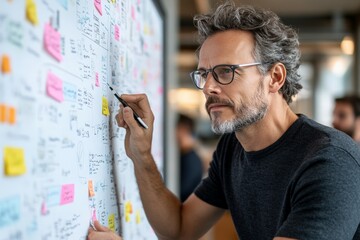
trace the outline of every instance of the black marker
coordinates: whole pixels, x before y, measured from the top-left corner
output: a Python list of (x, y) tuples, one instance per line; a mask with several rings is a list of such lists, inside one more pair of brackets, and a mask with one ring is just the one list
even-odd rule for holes
[(133, 114), (134, 118), (143, 128), (148, 129), (148, 127), (145, 123), (133, 109), (129, 106), (127, 102), (118, 95), (111, 86), (107, 83), (107, 84), (112, 92), (113, 92), (115, 97), (119, 100), (124, 107), (129, 107), (133, 110)]

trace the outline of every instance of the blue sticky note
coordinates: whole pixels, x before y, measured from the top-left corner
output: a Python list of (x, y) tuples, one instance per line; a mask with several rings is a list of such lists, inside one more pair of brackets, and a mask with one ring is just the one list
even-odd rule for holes
[(18, 196), (13, 196), (4, 199), (0, 199), (0, 228), (4, 227), (8, 225), (16, 223), (20, 218), (20, 197)]
[(46, 203), (48, 207), (55, 206), (61, 205), (60, 204), (61, 189), (60, 186), (54, 186), (52, 187), (47, 188)]
[(67, 0), (58, 0), (59, 3), (62, 7), (63, 5), (63, 8), (67, 10), (68, 2)]
[(65, 82), (63, 82), (63, 90), (64, 100), (67, 101), (74, 102), (76, 101), (77, 91), (77, 87), (75, 85)]

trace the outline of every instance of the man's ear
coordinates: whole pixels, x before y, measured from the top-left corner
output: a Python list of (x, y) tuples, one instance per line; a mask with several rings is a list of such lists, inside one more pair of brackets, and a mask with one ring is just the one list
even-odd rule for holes
[(353, 139), (356, 141), (360, 141), (360, 117), (356, 117), (355, 121), (355, 125), (354, 130)]
[(269, 84), (269, 91), (273, 93), (277, 93), (282, 86), (284, 85), (286, 77), (286, 70), (285, 66), (281, 63), (277, 63), (270, 69), (269, 73), (271, 78)]

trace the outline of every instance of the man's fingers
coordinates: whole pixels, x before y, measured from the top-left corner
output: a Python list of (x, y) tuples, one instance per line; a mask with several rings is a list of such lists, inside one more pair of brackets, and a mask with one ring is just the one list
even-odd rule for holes
[[(142, 116), (139, 117), (148, 117), (148, 114), (151, 114), (150, 105), (147, 96), (144, 94), (124, 94), (120, 96), (125, 99), (124, 100), (128, 102), (131, 107), (133, 107), (134, 110)], [(136, 110), (140, 110), (139, 112)]]
[[(125, 124), (126, 125), (131, 129), (129, 130), (133, 130), (135, 127), (139, 127), (138, 124), (134, 118), (132, 109), (128, 107), (125, 107), (123, 110), (123, 118), (125, 122), (124, 126)], [(127, 128), (125, 126), (123, 127)]]
[(98, 231), (105, 232), (111, 231), (110, 229), (100, 224), (99, 221), (95, 220), (97, 221), (94, 221), (94, 225), (96, 230)]

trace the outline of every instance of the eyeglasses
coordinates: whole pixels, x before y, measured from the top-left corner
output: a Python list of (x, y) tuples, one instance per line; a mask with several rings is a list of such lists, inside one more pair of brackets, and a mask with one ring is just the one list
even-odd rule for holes
[(190, 76), (196, 87), (200, 89), (203, 89), (205, 85), (208, 74), (209, 73), (211, 72), (214, 79), (219, 83), (223, 85), (227, 85), (231, 83), (233, 81), (234, 77), (235, 70), (239, 68), (260, 65), (262, 64), (257, 62), (256, 63), (240, 64), (233, 65), (227, 64), (223, 64), (217, 65), (210, 69), (199, 69), (194, 71), (190, 73)]

